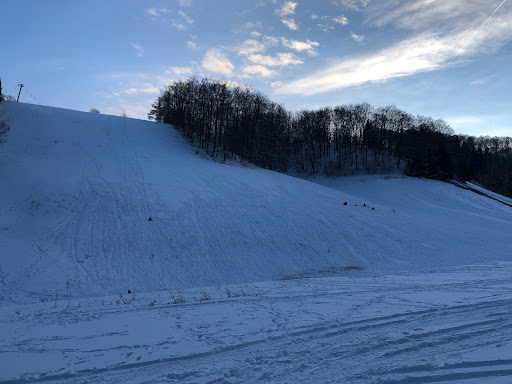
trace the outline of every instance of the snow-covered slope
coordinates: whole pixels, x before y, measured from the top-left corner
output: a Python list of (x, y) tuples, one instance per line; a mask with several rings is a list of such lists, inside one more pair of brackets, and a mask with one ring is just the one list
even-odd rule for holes
[[(471, 263), (512, 260), (512, 208), (444, 183), (423, 180), (370, 178), (365, 180), (335, 181), (335, 185), (324, 186), (270, 171), (216, 163), (200, 157), (171, 127), (151, 122), (16, 103), (0, 104), (0, 118), (11, 127), (7, 142), (0, 144), (0, 299), (10, 301), (49, 299), (70, 291), (73, 296), (109, 295), (127, 291), (150, 291), (259, 281), (297, 276), (318, 276), (335, 273), (366, 275)], [(361, 271), (343, 271), (352, 266), (361, 267)]]

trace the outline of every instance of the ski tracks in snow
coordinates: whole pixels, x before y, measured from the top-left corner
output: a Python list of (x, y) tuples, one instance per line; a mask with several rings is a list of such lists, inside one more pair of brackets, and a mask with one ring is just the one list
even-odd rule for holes
[[(244, 285), (242, 289), (248, 296), (221, 298), (218, 293), (211, 300), (200, 302), (197, 290), (184, 292), (185, 304), (162, 303), (153, 305), (144, 303), (152, 294), (144, 294), (136, 305), (104, 306), (85, 301), (80, 308), (69, 308), (40, 315), (22, 312), (14, 323), (5, 312), (2, 324), (13, 330), (30, 324), (40, 331), (25, 336), (26, 340), (2, 335), (0, 360), (8, 364), (16, 355), (25, 363), (9, 376), (0, 377), (6, 382), (219, 382), (226, 383), (259, 382), (326, 382), (379, 383), (488, 382), (492, 379), (512, 379), (512, 294), (510, 290), (512, 265), (499, 268), (480, 267), (469, 270), (462, 268), (433, 274), (363, 278), (336, 278), (308, 279)], [(37, 356), (44, 356), (46, 364), (37, 369)], [(53, 321), (64, 322), (65, 329), (53, 326)]]

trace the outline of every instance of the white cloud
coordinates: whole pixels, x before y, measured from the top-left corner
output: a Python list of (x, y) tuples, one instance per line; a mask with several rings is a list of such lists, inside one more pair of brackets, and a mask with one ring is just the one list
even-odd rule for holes
[(192, 49), (196, 49), (197, 47), (197, 43), (190, 41), (187, 42), (187, 47)]
[[(477, 25), (481, 25), (484, 21), (500, 4), (502, 0), (489, 0), (484, 2), (480, 0), (410, 0), (406, 2), (397, 2), (393, 0), (381, 0), (368, 10), (368, 21), (372, 24), (379, 27), (392, 23), (402, 28), (419, 31), (433, 30), (437, 33), (444, 33), (463, 28), (469, 28)], [(511, 7), (505, 5), (500, 11), (510, 15)]]
[(179, 12), (178, 10), (178, 15), (182, 17), (188, 24), (192, 24), (195, 22), (187, 16), (184, 12), (180, 10)]
[(163, 8), (153, 8), (145, 10), (145, 13), (151, 16), (156, 17), (160, 17), (171, 13), (171, 11), (167, 9)]
[[(172, 11), (165, 8), (152, 8), (150, 9), (146, 9), (145, 12), (148, 15), (154, 18), (157, 18), (170, 24), (173, 28), (182, 31), (187, 29), (186, 24), (190, 25), (195, 22), (189, 17), (180, 9), (177, 13), (173, 13)], [(178, 15), (180, 18), (173, 17), (171, 15)], [(184, 19), (185, 23), (182, 22)]]
[(290, 53), (279, 53), (275, 56), (268, 56), (257, 54), (248, 55), (247, 59), (252, 63), (270, 67), (276, 67), (287, 66), (291, 65), (302, 64), (303, 62), (294, 55)]
[(218, 49), (210, 49), (205, 55), (202, 61), (202, 65), (206, 70), (228, 76), (232, 74), (234, 67), (227, 57)]
[(105, 73), (96, 75), (97, 78), (104, 83), (108, 91), (98, 92), (95, 94), (103, 99), (99, 107), (102, 112), (117, 115), (124, 109), (129, 117), (135, 117), (146, 120), (148, 111), (163, 87), (180, 78), (176, 75), (166, 75), (165, 72), (169, 72), (167, 67), (166, 70), (156, 74), (152, 72), (147, 73), (133, 72), (127, 72)]
[(471, 82), (470, 85), (477, 86), (483, 85), (487, 84), (497, 76), (494, 73), (493, 75), (487, 76), (484, 78), (479, 79)]
[(367, 6), (371, 1), (372, 0), (333, 0), (333, 3), (338, 6), (358, 11)]
[(130, 88), (122, 91), (120, 92), (127, 95), (146, 94), (157, 94), (160, 92), (159, 88), (151, 84), (146, 84), (141, 87), (137, 88)]
[(264, 43), (256, 40), (250, 39), (252, 40), (245, 40), (241, 47), (238, 48), (238, 54), (241, 55), (246, 55), (258, 52), (263, 52), (267, 49)]
[(252, 75), (258, 75), (263, 77), (267, 77), (275, 75), (276, 72), (273, 70), (271, 70), (262, 65), (253, 65), (251, 66), (245, 66), (241, 69), (245, 74)]
[(280, 9), (277, 9), (273, 12), (281, 17), (281, 22), (285, 25), (291, 30), (294, 31), (299, 29), (293, 17), (292, 17), (295, 13), (295, 9), (298, 3), (291, 1), (286, 1)]
[(281, 17), (289, 16), (295, 14), (295, 9), (298, 3), (290, 1), (286, 1), (280, 9), (276, 9), (274, 12)]
[(339, 24), (344, 25), (348, 24), (348, 20), (344, 15), (340, 15), (340, 16), (333, 18), (332, 17), (332, 21)]
[(178, 67), (170, 66), (168, 70), (164, 71), (167, 73), (171, 73), (179, 75), (184, 75), (191, 74), (192, 72), (192, 68), (190, 67)]
[(336, 29), (331, 25), (327, 24), (317, 24), (317, 25), (322, 31), (327, 32), (331, 30), (332, 30)]
[(239, 48), (237, 48), (237, 53), (240, 55), (247, 55), (255, 53), (260, 53), (265, 52), (268, 48), (273, 47), (278, 45), (279, 41), (277, 38), (269, 36), (264, 36), (261, 40), (251, 39), (245, 40)]
[(142, 57), (144, 53), (144, 48), (138, 43), (130, 42), (130, 43), (135, 50), (136, 48), (137, 54), (137, 56)]
[(294, 31), (300, 29), (293, 18), (288, 18), (290, 19), (281, 19), (281, 22), (285, 25), (291, 30)]
[(358, 43), (362, 43), (364, 41), (365, 37), (362, 35), (358, 35), (352, 32), (351, 31), (351, 35), (352, 39)]
[(244, 24), (244, 28), (246, 29), (263, 28), (263, 26), (262, 22), (258, 21), (254, 22), (252, 22), (251, 21)]
[(284, 83), (281, 81), (270, 82), (271, 87), (275, 88), (279, 88), (279, 87), (283, 86)]
[[(509, 20), (512, 16), (512, 4), (507, 8), (503, 7), (483, 28), (483, 23), (495, 8), (475, 25), (474, 21), (470, 27), (460, 28), (457, 23), (457, 28), (454, 32), (439, 34), (428, 30), (391, 46), (378, 52), (342, 60), (308, 76), (285, 85), (277, 91), (284, 94), (315, 94), (330, 91), (336, 89), (359, 85), (369, 82), (376, 82), (408, 76), (427, 71), (442, 70), (448, 66), (467, 62), (472, 56), (494, 52), (512, 39), (512, 24)], [(424, 0), (423, 3), (428, 4), (434, 3), (441, 4), (438, 0)], [(493, 3), (493, 7), (497, 7), (500, 3)], [(413, 2), (417, 4), (420, 0)]]
[(306, 40), (305, 42), (301, 41), (293, 40), (289, 40), (285, 38), (281, 38), (282, 45), (290, 49), (294, 50), (298, 52), (303, 52), (305, 51), (308, 55), (313, 56), (317, 55), (319, 53), (314, 48), (319, 46), (319, 43), (314, 41)]
[(186, 30), (186, 26), (180, 23), (174, 22), (172, 22), (172, 25), (175, 29), (183, 31), (184, 30)]
[(319, 18), (319, 16), (315, 14), (312, 14), (311, 17), (314, 21), (315, 20)]
[(190, 7), (192, 2), (190, 1), (192, 0), (179, 0), (179, 3), (180, 7)]

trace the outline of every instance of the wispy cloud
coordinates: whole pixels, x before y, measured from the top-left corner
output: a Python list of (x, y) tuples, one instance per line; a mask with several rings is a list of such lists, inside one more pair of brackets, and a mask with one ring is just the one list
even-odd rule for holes
[(101, 112), (119, 115), (124, 108), (129, 117), (136, 117), (142, 119), (146, 119), (152, 103), (154, 102), (161, 89), (165, 86), (171, 84), (174, 80), (178, 80), (179, 76), (174, 74), (168, 69), (159, 73), (125, 72), (105, 73), (96, 75), (98, 79), (102, 81), (108, 89), (96, 93), (102, 100), (100, 107)]
[(340, 15), (340, 16), (333, 18), (332, 19), (333, 22), (343, 25), (347, 25), (348, 23), (348, 18), (343, 15)]
[(141, 87), (137, 88), (132, 88), (126, 89), (121, 91), (122, 94), (130, 95), (143, 94), (157, 94), (160, 92), (159, 88), (151, 84), (146, 84)]
[(192, 3), (192, 1), (190, 0), (179, 0), (179, 3), (180, 7), (190, 7)]
[(180, 10), (179, 12), (178, 10), (178, 15), (182, 17), (188, 24), (192, 24), (195, 22), (192, 19), (187, 16), (184, 12)]
[(187, 25), (191, 25), (195, 22), (181, 10), (174, 12), (168, 9), (164, 8), (151, 8), (145, 10), (145, 14), (151, 17), (155, 20), (160, 20), (167, 23), (174, 28), (180, 31), (183, 31), (187, 29)]
[(197, 44), (196, 42), (188, 41), (187, 43), (187, 47), (192, 49), (196, 49), (197, 48)]
[(296, 2), (290, 1), (286, 1), (280, 9), (276, 9), (274, 12), (281, 17), (285, 17), (287, 16), (294, 15), (295, 13), (295, 9), (298, 3)]
[(480, 79), (478, 80), (473, 81), (469, 84), (475, 86), (483, 85), (487, 84), (487, 81), (483, 79)]
[(293, 31), (300, 29), (292, 16), (295, 14), (295, 9), (298, 3), (291, 1), (286, 1), (281, 8), (275, 10), (274, 13), (281, 17), (281, 22), (288, 27), (288, 28)]
[(358, 11), (367, 6), (371, 1), (372, 0), (333, 0), (333, 4), (340, 7), (347, 8), (353, 10)]
[(142, 57), (144, 53), (144, 48), (138, 43), (130, 42), (130, 43), (132, 46), (137, 52), (137, 56)]
[(352, 32), (351, 31), (351, 35), (352, 39), (358, 43), (362, 43), (364, 41), (365, 37), (362, 35), (358, 35)]
[(322, 30), (322, 31), (327, 32), (335, 29), (335, 27), (326, 23), (320, 23), (316, 25)]
[(232, 31), (233, 33), (237, 34), (244, 33), (242, 34), (249, 33), (254, 33), (255, 28), (256, 29), (263, 29), (263, 23), (260, 21), (248, 21)]
[[(512, 6), (495, 16), (485, 27), (481, 29), (482, 24), (495, 8), (482, 17), (477, 23), (473, 22), (469, 28), (458, 27), (455, 31), (441, 34), (427, 30), (403, 41), (394, 44), (378, 52), (342, 60), (308, 76), (285, 85), (277, 90), (280, 94), (315, 94), (330, 91), (336, 89), (359, 85), (369, 82), (376, 82), (413, 75), (418, 73), (443, 69), (449, 65), (454, 65), (466, 62), (475, 55), (494, 52), (501, 46), (512, 39), (512, 24), (509, 19), (512, 15)], [(442, 4), (437, 0), (417, 0), (413, 3)], [(497, 7), (501, 2), (495, 2), (492, 7)]]
[[(245, 40), (236, 50), (239, 55), (247, 55), (255, 53), (261, 53), (265, 52), (268, 48), (277, 46), (279, 43), (279, 39), (271, 36), (262, 36), (260, 40), (252, 39)], [(261, 35), (255, 36), (253, 37), (260, 37)]]
[(485, 85), (489, 83), (490, 81), (496, 77), (496, 75), (491, 75), (480, 79), (475, 80), (471, 82), (470, 81), (470, 85), (475, 86)]
[(251, 65), (249, 66), (244, 66), (242, 69), (243, 73), (247, 74), (248, 75), (254, 75), (264, 77), (269, 77), (275, 75), (275, 71), (268, 68), (262, 65)]
[(319, 43), (317, 42), (312, 41), (308, 40), (304, 41), (293, 40), (289, 40), (285, 38), (281, 38), (282, 45), (290, 49), (294, 50), (298, 52), (306, 52), (308, 55), (313, 56), (317, 55), (318, 53), (315, 48), (319, 46)]
[(182, 31), (183, 31), (187, 29), (185, 25), (181, 23), (177, 22), (174, 22), (174, 20), (171, 25), (176, 29)]
[(288, 18), (286, 19), (281, 19), (281, 22), (285, 25), (291, 30), (294, 31), (300, 29), (293, 18)]
[(179, 67), (171, 66), (165, 72), (169, 74), (185, 75), (193, 73), (192, 72), (192, 68), (190, 67)]
[[(378, 27), (390, 24), (403, 28), (415, 31), (419, 31), (432, 30), (439, 34), (442, 33), (452, 32), (456, 30), (472, 28), (482, 23), (502, 2), (502, 0), (490, 0), (486, 1), (476, 0), (410, 0), (406, 2), (397, 2), (393, 0), (381, 0), (368, 9), (368, 18), (367, 22)], [(504, 4), (500, 13), (510, 14), (512, 7), (510, 4)]]
[(165, 8), (151, 8), (151, 9), (144, 10), (146, 14), (155, 17), (159, 17), (170, 14), (171, 12), (171, 11)]
[(233, 71), (235, 67), (223, 53), (218, 49), (210, 49), (205, 55), (202, 61), (202, 65), (206, 70), (228, 76), (232, 75)]
[(255, 54), (250, 55), (246, 58), (252, 63), (270, 67), (280, 67), (299, 64), (303, 64), (303, 61), (299, 59), (294, 55), (290, 53), (279, 53), (274, 56)]

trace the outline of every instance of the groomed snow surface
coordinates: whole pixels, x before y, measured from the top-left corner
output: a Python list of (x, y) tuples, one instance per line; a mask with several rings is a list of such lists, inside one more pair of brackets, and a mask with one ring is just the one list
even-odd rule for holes
[(0, 145), (0, 382), (267, 382), (430, 383), (512, 383), (512, 208), (476, 193), (442, 182), (396, 177), (311, 178), (307, 181), (241, 164), (220, 164), (201, 157), (169, 126), (150, 122), (16, 103), (0, 104), (0, 118), (11, 127), (6, 142)]

